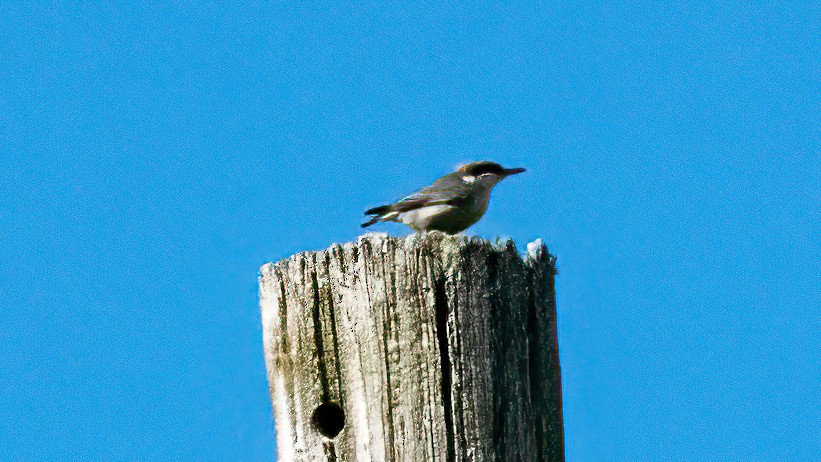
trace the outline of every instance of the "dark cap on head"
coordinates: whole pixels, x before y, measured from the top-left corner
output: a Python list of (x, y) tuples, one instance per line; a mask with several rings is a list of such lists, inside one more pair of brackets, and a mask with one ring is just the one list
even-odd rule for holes
[(476, 161), (463, 166), (459, 169), (465, 173), (472, 176), (479, 176), (488, 173), (503, 176), (524, 172), (525, 168), (518, 168), (506, 169), (500, 165), (500, 164), (488, 161)]

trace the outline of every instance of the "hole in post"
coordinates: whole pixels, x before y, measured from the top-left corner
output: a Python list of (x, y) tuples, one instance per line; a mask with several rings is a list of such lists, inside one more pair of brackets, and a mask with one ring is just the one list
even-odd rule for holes
[(315, 428), (325, 437), (333, 439), (340, 433), (344, 426), (345, 420), (344, 412), (340, 405), (334, 402), (326, 402), (319, 405), (312, 414), (311, 421)]

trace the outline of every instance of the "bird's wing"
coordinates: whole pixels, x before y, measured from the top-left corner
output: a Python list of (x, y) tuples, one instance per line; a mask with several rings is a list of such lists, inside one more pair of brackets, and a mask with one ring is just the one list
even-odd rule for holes
[(458, 205), (469, 197), (470, 190), (468, 184), (463, 181), (458, 173), (452, 173), (437, 180), (431, 185), (423, 188), (416, 192), (398, 201), (391, 207), (393, 211), (405, 212), (427, 206), (440, 205)]

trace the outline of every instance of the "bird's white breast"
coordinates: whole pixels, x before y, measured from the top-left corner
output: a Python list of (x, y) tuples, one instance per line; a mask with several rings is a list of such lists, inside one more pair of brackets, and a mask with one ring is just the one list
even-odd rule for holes
[(451, 210), (454, 206), (441, 204), (422, 207), (402, 213), (398, 217), (400, 221), (416, 229), (423, 229), (427, 227), (431, 220), (435, 217)]

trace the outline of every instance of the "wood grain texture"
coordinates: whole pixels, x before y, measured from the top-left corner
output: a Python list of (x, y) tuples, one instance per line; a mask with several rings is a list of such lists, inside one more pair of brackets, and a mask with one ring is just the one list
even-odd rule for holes
[[(523, 260), (510, 240), (493, 245), (486, 240), (433, 232), (394, 239), (384, 234), (365, 234), (355, 243), (334, 245), (325, 251), (304, 253), (261, 267), (260, 296), (266, 364), (275, 416), (279, 461), (564, 461), (554, 281), (555, 260), (540, 241), (530, 244)], [(327, 433), (334, 423), (333, 414), (313, 415), (322, 403), (338, 404), (344, 412), (344, 424), (335, 436)]]

